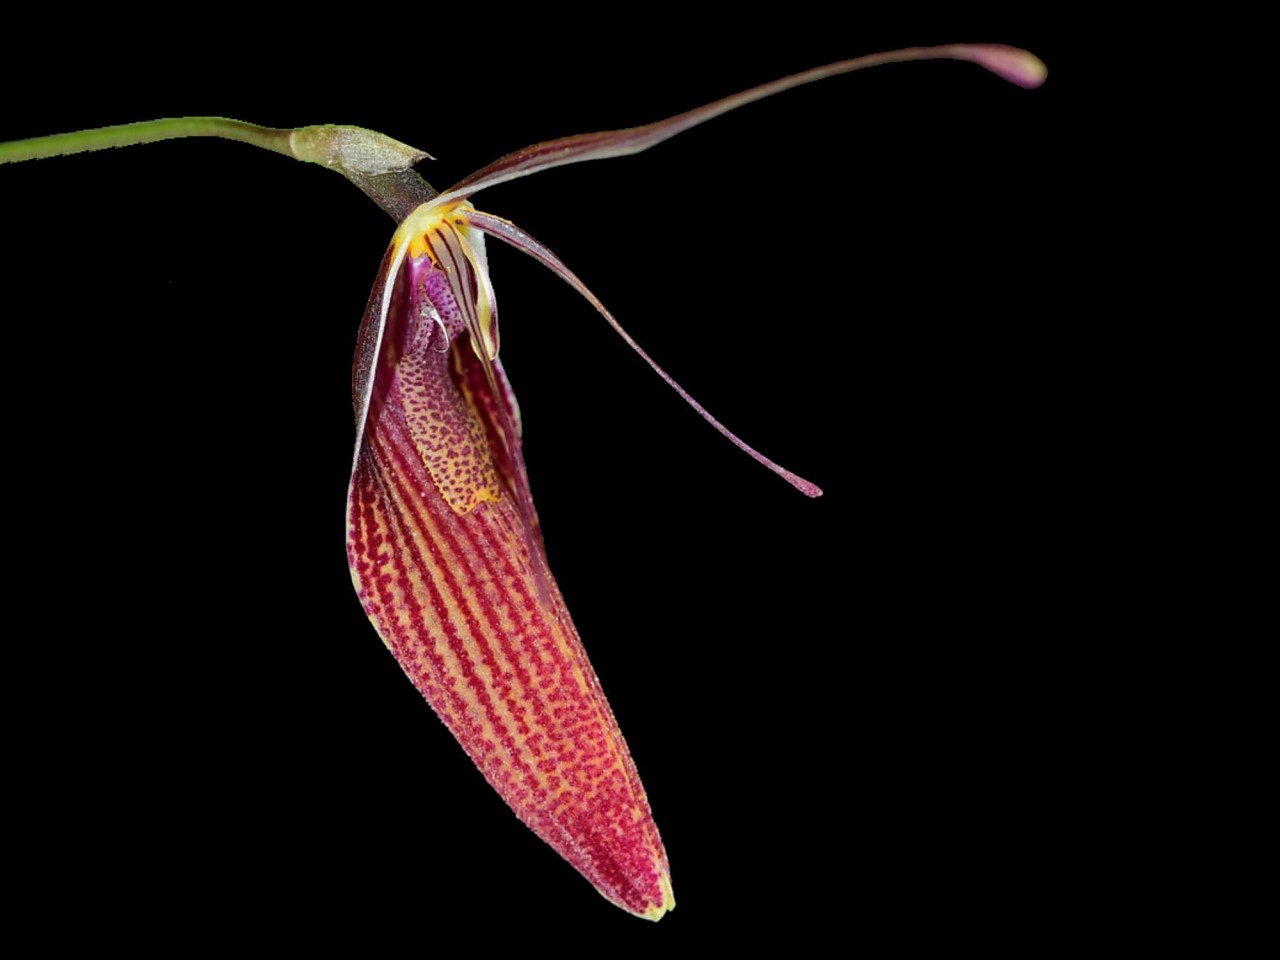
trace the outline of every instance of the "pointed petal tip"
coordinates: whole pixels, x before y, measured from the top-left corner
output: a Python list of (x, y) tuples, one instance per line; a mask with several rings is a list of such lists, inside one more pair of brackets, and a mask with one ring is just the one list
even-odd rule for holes
[(660, 903), (650, 906), (642, 913), (635, 915), (654, 922), (658, 921), (676, 906), (671, 882), (668, 875), (664, 874), (658, 879), (662, 894), (662, 899)]
[(658, 876), (658, 892), (661, 898), (641, 909), (636, 906), (634, 900), (628, 904), (626, 894), (598, 886), (597, 890), (606, 900), (635, 917), (656, 922), (676, 907), (671, 881), (665, 869)]
[(975, 44), (961, 47), (963, 57), (983, 67), (1009, 81), (1026, 89), (1036, 89), (1046, 81), (1048, 68), (1040, 58), (1027, 50), (999, 44)]

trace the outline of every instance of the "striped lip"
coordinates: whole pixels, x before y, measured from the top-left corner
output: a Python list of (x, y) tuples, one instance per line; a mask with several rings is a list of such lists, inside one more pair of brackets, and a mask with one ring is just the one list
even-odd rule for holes
[(521, 819), (586, 877), (608, 900), (637, 915), (656, 920), (674, 905), (667, 859), (634, 764), (546, 563), (527, 487), (514, 404), (499, 364), (480, 357), (459, 336), (472, 331), (482, 284), (472, 239), (440, 217), (410, 240), (398, 236), (383, 265), (400, 264), (393, 277), (381, 276), (362, 326), (354, 388), (363, 424), (348, 497), (348, 552), (354, 585), (374, 626), (399, 663), (489, 782)]

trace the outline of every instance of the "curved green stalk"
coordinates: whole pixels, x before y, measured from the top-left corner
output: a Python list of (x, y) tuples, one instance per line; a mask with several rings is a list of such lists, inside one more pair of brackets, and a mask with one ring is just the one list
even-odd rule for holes
[(243, 142), (306, 162), (318, 163), (344, 175), (374, 200), (398, 222), (419, 205), (438, 195), (412, 168), (416, 162), (430, 155), (377, 132), (353, 126), (320, 125), (291, 129), (270, 128), (222, 117), (181, 117), (139, 122), (9, 142), (0, 144), (0, 164), (70, 155), (79, 153), (188, 137), (219, 137)]
[(236, 140), (301, 160), (371, 176), (406, 170), (430, 155), (377, 132), (350, 126), (321, 125), (292, 129), (270, 128), (222, 117), (181, 117), (133, 123), (34, 138), (0, 144), (0, 163), (10, 163), (181, 138), (207, 136)]
[(211, 136), (237, 140), (294, 157), (290, 142), (291, 130), (269, 128), (221, 117), (182, 117), (132, 123), (36, 138), (0, 144), (0, 163), (17, 162), (186, 137)]

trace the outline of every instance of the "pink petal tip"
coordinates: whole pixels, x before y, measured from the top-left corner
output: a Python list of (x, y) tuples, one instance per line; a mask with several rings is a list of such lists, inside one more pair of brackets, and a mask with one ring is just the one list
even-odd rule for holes
[(1046, 81), (1048, 70), (1043, 61), (1028, 51), (1018, 48), (996, 44), (979, 44), (961, 46), (961, 56), (985, 68), (1007, 80), (1026, 89), (1035, 89)]

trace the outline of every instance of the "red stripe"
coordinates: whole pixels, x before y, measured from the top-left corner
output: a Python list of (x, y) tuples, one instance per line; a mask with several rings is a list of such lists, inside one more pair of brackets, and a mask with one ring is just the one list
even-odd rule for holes
[[(479, 335), (479, 320), (474, 308), (478, 281), (474, 277), (469, 263), (464, 256), (460, 260), (454, 247), (452, 234), (445, 229), (433, 230), (433, 235), (439, 238), (452, 266), (447, 266), (428, 236), (424, 238), (435, 259), (448, 278), (455, 302), (464, 314), (464, 323), (469, 331), (475, 331)], [(462, 289), (458, 285), (460, 278), (466, 278), (466, 290)], [(448, 231), (452, 231), (452, 227), (447, 227)]]
[[(461, 530), (469, 535), (466, 521), (440, 522), (432, 528), (431, 535), (439, 537), (456, 562), (443, 565), (443, 573), (459, 569), (466, 571), (470, 591), (465, 593), (454, 587), (452, 592), (460, 607), (469, 611), (474, 607), (480, 611), (490, 628), (488, 632), (482, 631), (473, 616), (469, 621), (472, 634), (484, 652), (484, 660), (493, 674), (495, 687), (507, 698), (505, 702), (518, 723), (528, 727), (523, 704), (510, 697), (510, 684), (503, 679), (508, 672), (519, 674), (526, 699), (533, 688), (526, 673), (519, 663), (519, 653), (513, 646), (502, 626), (498, 612), (490, 600), (476, 571), (478, 561), (483, 566), (485, 555), (497, 547), (503, 553), (512, 546), (509, 542), (479, 544), (470, 536), (471, 552), (462, 549), (453, 531)], [(407, 442), (401, 441), (396, 458), (411, 470), (416, 469), (415, 453)], [(534, 698), (532, 704), (538, 725), (545, 731), (552, 729), (552, 722), (545, 714), (540, 702)], [(498, 638), (505, 660), (499, 661), (488, 642), (491, 636)], [(490, 571), (495, 593), (502, 594), (506, 586)], [(509, 735), (506, 743), (514, 755), (520, 748), (519, 742)], [(543, 755), (539, 742), (529, 744), (530, 752), (537, 756)], [(467, 520), (492, 507), (487, 504), (468, 515)], [(522, 761), (518, 761), (519, 768), (531, 777), (532, 773)], [(512, 622), (521, 623), (508, 601), (513, 610)], [(544, 791), (539, 777), (537, 790)]]
[[(439, 576), (441, 589), (445, 589), (461, 611), (469, 633), (481, 653), (480, 662), (485, 663), (495, 678), (500, 678), (504, 671), (500, 668), (472, 606), (473, 599), (483, 609), (488, 603), (478, 590), (474, 575), (449, 531), (447, 522), (441, 522), (434, 509), (404, 487), (401, 477), (422, 472), (414, 451), (406, 451), (407, 440), (398, 421), (385, 439), (392, 445), (383, 459), (390, 466), (393, 460), (400, 469), (384, 472), (385, 479), (394, 485), (398, 501), (403, 505), (422, 504), (424, 509), (410, 512), (433, 555), (433, 566), (427, 567), (414, 538), (401, 529), (401, 542), (407, 544), (414, 568), (420, 571), (434, 570)], [(495, 734), (507, 749), (511, 765), (523, 774), (526, 782), (537, 780), (529, 767), (519, 756), (520, 745), (499, 713), (465, 646), (448, 620), (442, 605), (437, 613), (467, 683), (473, 690)], [(418, 615), (414, 621), (414, 632), (423, 644), (430, 645), (432, 641), (424, 620)], [(486, 756), (486, 766), (493, 769), (494, 776), (508, 782), (510, 778), (501, 776), (502, 758), (500, 754), (493, 757)], [(471, 592), (464, 591), (453, 574), (454, 569), (464, 569), (471, 577)], [(484, 754), (493, 754), (497, 747), (482, 738), (482, 732), (477, 730), (473, 739), (486, 747)], [(434, 577), (423, 576), (422, 580), (439, 602), (439, 594)], [(429, 478), (424, 475), (416, 477), (423, 489), (434, 489)], [(378, 430), (375, 436), (375, 442), (382, 451), (384, 438)], [(441, 541), (451, 554), (449, 559), (444, 558)], [(409, 523), (408, 518), (400, 515), (400, 523)], [(440, 509), (449, 509), (441, 500)], [(496, 633), (501, 631), (493, 624)]]
[[(350, 551), (361, 598), (406, 671), (495, 788), (522, 819), (611, 898), (638, 912), (663, 901), (657, 873), (667, 862), (631, 757), (553, 582), (543, 607), (534, 596), (538, 566), (545, 563), (536, 540), (520, 519), (510, 494), (460, 517), (440, 498), (420, 459), (404, 416), (399, 382), (394, 381), (376, 420), (368, 424), (352, 490)], [(472, 711), (483, 713), (503, 751), (488, 737)], [(454, 603), (466, 629), (455, 628), (447, 606)], [(473, 692), (465, 698), (449, 681), (460, 678)], [(428, 615), (416, 593), (420, 584), (432, 611)], [(481, 391), (477, 401), (502, 403)], [(492, 675), (487, 686), (476, 662)], [(393, 616), (398, 610), (409, 618), (404, 625)], [(385, 539), (377, 533), (379, 519), (386, 527)], [(517, 447), (511, 462), (522, 469)], [(504, 612), (514, 627), (503, 629)], [(443, 640), (450, 654), (435, 646)]]
[[(458, 737), (467, 712), (467, 704), (445, 681), (448, 676), (442, 658), (435, 652), (434, 644), (427, 645), (423, 653), (434, 669), (439, 685), (428, 675), (424, 675), (406, 654), (405, 645), (391, 616), (378, 615), (377, 620), (382, 635), (392, 641), (391, 649), (402, 668), (410, 675), (441, 718)], [(362, 467), (367, 467), (368, 475), (363, 468), (359, 477), (360, 485), (366, 488), (369, 498), (364, 510), (365, 521), (371, 529), (376, 529), (377, 508), (379, 501), (387, 502), (388, 496), (380, 472), (377, 468), (372, 453), (362, 458)], [(397, 572), (397, 581), (405, 595), (405, 602), (414, 615), (414, 622), (421, 622), (420, 607), (411, 590), (403, 590), (409, 575), (399, 551), (387, 543), (386, 560), (392, 563)], [(394, 609), (394, 597), (385, 585), (390, 576), (380, 576), (373, 579), (379, 585), (383, 611)], [(382, 512), (388, 527), (394, 526), (392, 511), (383, 507)], [(384, 487), (381, 496), (376, 492), (379, 486)], [(449, 709), (450, 700), (457, 713)]]
[[(442, 685), (448, 687), (455, 702), (464, 715), (472, 705), (462, 698), (447, 682), (453, 678), (453, 672), (435, 650), (435, 638), (427, 629), (421, 606), (414, 593), (415, 583), (420, 582), (429, 594), (436, 620), (466, 682), (477, 693), (475, 706), (481, 707), (490, 722), (494, 721), (492, 704), (486, 702), (484, 687), (475, 675), (474, 666), (462, 640), (449, 618), (444, 597), (434, 580), (428, 576), (415, 576), (410, 570), (420, 573), (429, 569), (415, 543), (404, 511), (397, 507), (397, 501), (405, 503), (406, 493), (395, 471), (389, 469), (391, 453), (374, 432), (375, 460), (379, 463), (378, 480), (385, 489), (384, 512), (388, 524), (395, 527), (398, 543), (393, 549), (400, 582), (405, 593), (405, 602), (411, 614), (408, 636), (401, 638), (406, 655), (420, 648), (427, 655)], [(492, 751), (479, 749), (486, 744), (482, 725), (472, 723), (470, 731), (468, 752), (473, 755)], [(444, 585), (462, 611), (469, 628), (475, 623), (458, 596), (456, 584)], [(408, 548), (411, 567), (404, 563), (405, 544)], [(388, 623), (387, 627), (398, 632), (402, 629), (399, 623)], [(445, 569), (445, 564), (437, 563), (435, 569)], [(414, 673), (420, 679), (427, 679), (415, 669)]]
[[(665, 867), (665, 857), (650, 812), (622, 738), (579, 642), (566, 617), (564, 639), (577, 657), (568, 660), (545, 628), (533, 634), (539, 648), (550, 654), (557, 667), (561, 682), (545, 696), (562, 718), (553, 739), (570, 742), (569, 750), (562, 749), (552, 768), (574, 788), (558, 795), (547, 815), (557, 824), (556, 832), (572, 838), (572, 847), (562, 853), (598, 885), (641, 907), (661, 901), (654, 859)], [(537, 624), (542, 624), (541, 613), (526, 593), (523, 605)], [(487, 527), (503, 519), (486, 510), (478, 521)], [(587, 689), (580, 688), (574, 669), (581, 670)], [(464, 533), (474, 541), (476, 531), (464, 526)], [(621, 837), (611, 834), (619, 826), (625, 833)], [(633, 810), (641, 814), (638, 823), (631, 819)], [(544, 697), (540, 690), (533, 690), (536, 701)], [(485, 543), (501, 539), (485, 537)], [(616, 776), (605, 775), (611, 768)], [(543, 834), (554, 845), (553, 837)]]

